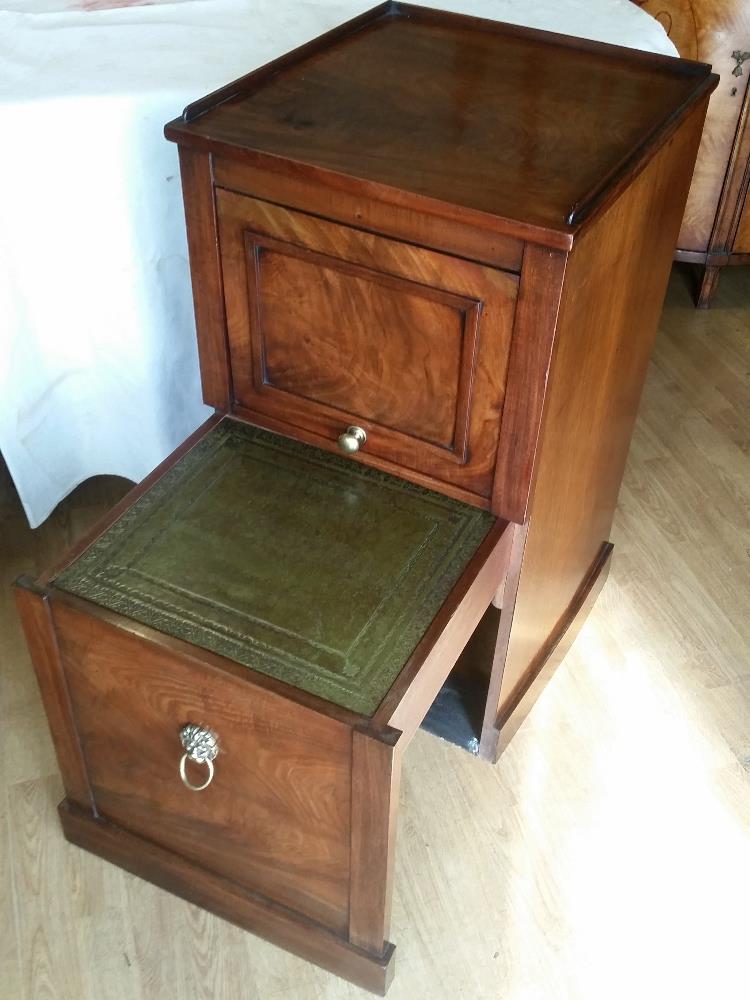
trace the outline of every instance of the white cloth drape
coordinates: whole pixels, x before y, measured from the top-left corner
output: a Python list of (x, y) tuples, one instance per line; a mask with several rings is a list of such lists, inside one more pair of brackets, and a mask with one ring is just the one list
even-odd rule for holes
[[(209, 414), (201, 402), (176, 148), (162, 138), (163, 123), (179, 114), (185, 104), (374, 5), (370, 2), (324, 2), (317, 0), (189, 0), (140, 6), (129, 0), (0, 0), (0, 258), (0, 446), (32, 526), (37, 526), (76, 485), (92, 475), (110, 473), (139, 481)], [(628, 0), (456, 0), (435, 6), (670, 54), (676, 52), (659, 25)]]

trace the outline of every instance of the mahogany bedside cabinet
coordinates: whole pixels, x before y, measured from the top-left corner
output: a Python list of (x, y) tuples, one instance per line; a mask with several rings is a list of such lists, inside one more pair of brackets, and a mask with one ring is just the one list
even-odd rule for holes
[(65, 835), (74, 842), (373, 991), (385, 992), (394, 970), (388, 931), (399, 778), (404, 750), (422, 721), (435, 732), (446, 725), (480, 756), (492, 761), (521, 719), (542, 679), (564, 652), (604, 580), (611, 552), (608, 534), (709, 97), (716, 80), (707, 66), (400, 4), (385, 4), (188, 107), (165, 131), (179, 146), (204, 395), (217, 413), (127, 497), (54, 569), (36, 581), (20, 580), (17, 595), (67, 794), (60, 808)]

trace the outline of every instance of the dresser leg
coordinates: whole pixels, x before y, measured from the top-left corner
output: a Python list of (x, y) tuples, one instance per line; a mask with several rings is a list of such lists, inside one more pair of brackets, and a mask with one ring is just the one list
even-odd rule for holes
[(696, 308), (709, 308), (717, 291), (721, 268), (717, 266), (706, 266), (700, 283), (696, 300)]

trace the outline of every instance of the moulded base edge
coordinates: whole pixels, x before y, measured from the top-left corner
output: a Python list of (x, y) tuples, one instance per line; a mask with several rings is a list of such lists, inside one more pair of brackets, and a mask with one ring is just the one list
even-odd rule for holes
[(556, 629), (552, 632), (527, 676), (525, 685), (498, 720), (492, 738), (482, 748), (481, 756), (496, 762), (529, 713), (547, 682), (570, 648), (589, 614), (607, 579), (611, 565), (613, 545), (608, 542), (603, 544), (594, 563), (581, 584)]
[(66, 799), (60, 803), (59, 812), (64, 833), (69, 841), (170, 892), (202, 907), (219, 916), (371, 992), (384, 995), (393, 977), (395, 946), (387, 942), (382, 956), (376, 956), (360, 949), (322, 927), (292, 913), (279, 905), (250, 893), (229, 880), (207, 871), (177, 855), (90, 813)]

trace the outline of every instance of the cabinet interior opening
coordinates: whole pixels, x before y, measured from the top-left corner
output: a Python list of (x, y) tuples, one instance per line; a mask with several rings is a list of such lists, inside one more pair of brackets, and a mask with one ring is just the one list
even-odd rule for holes
[(438, 737), (461, 747), (474, 755), (478, 755), (485, 707), (487, 701), (491, 670), (501, 613), (494, 605), (490, 605), (478, 625), (424, 719), (421, 728)]

